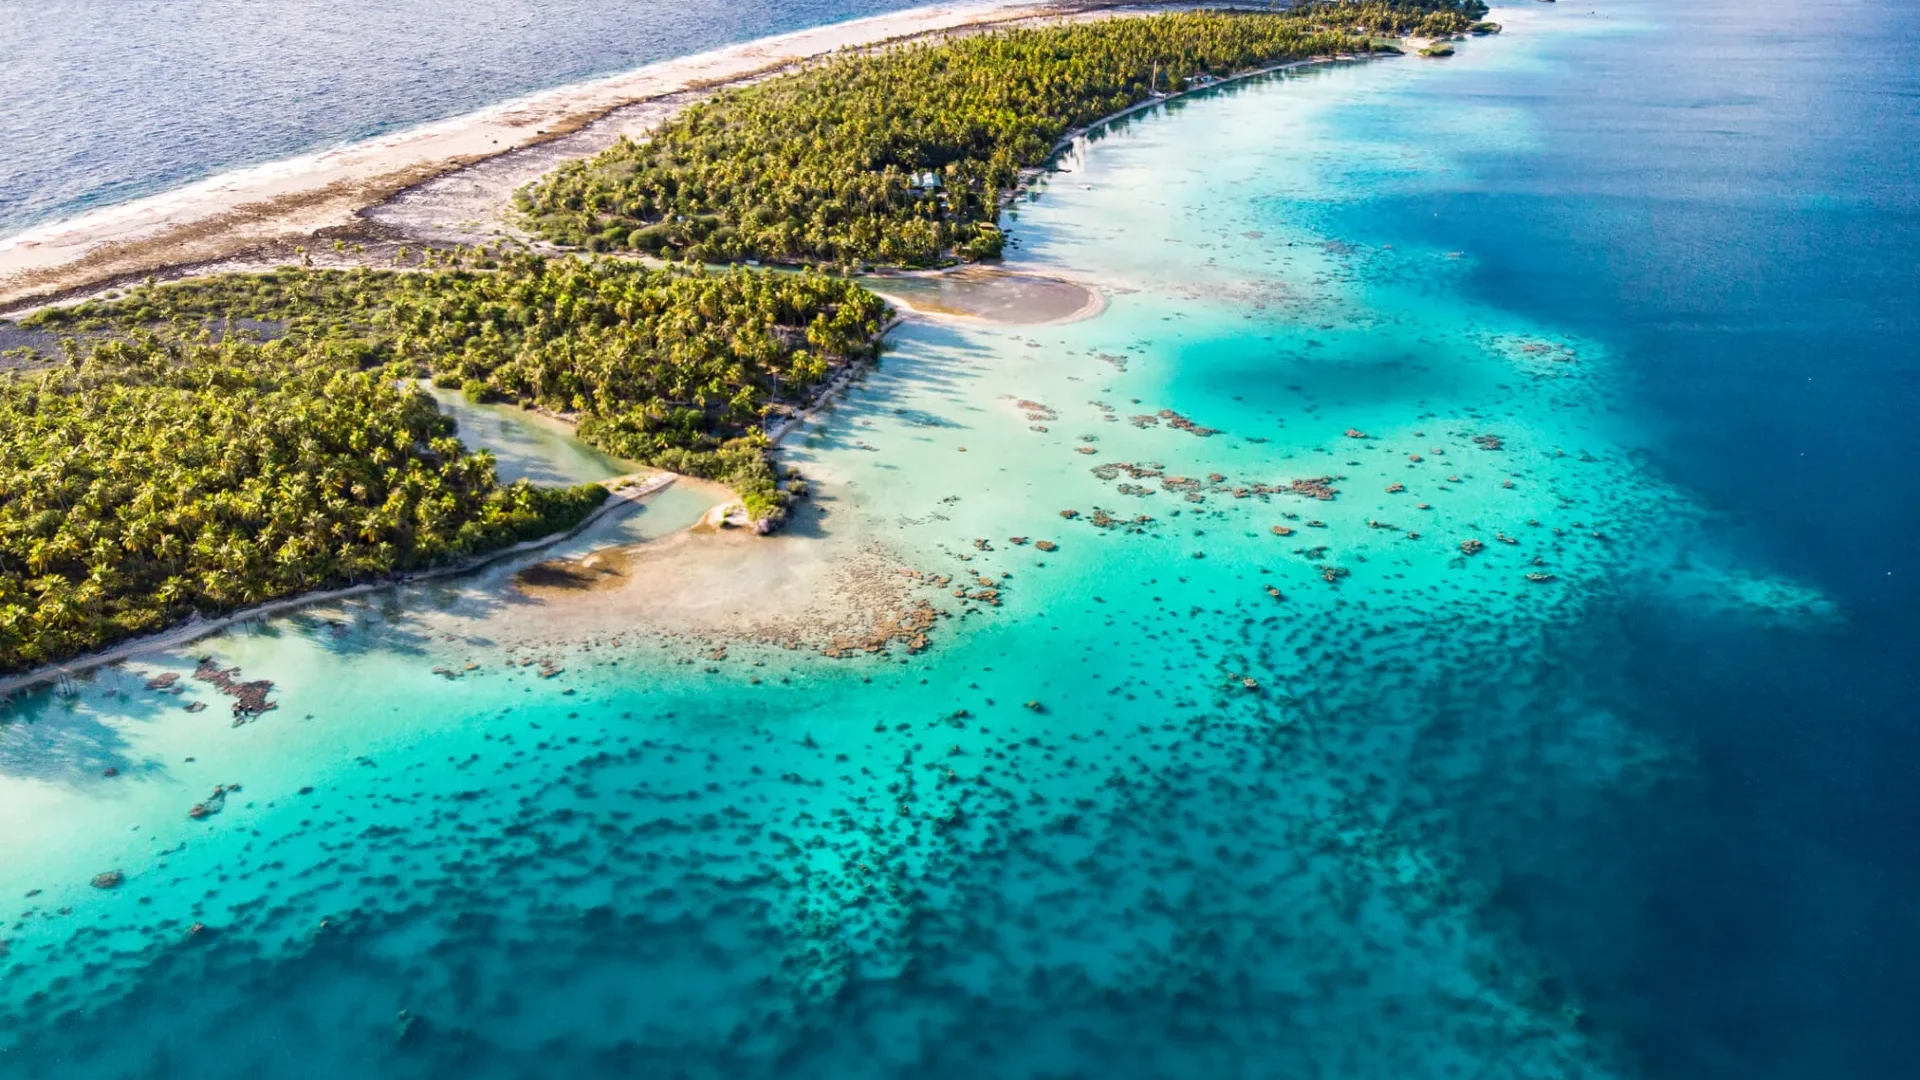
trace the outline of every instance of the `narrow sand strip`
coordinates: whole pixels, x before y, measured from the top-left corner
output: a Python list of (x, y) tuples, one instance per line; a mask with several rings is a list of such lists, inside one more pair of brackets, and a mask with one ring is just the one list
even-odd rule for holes
[(393, 135), (210, 178), (178, 190), (97, 211), (0, 240), (0, 306), (174, 266), (213, 261), (265, 244), (299, 242), (327, 230), (349, 231), (361, 223), (360, 211), (452, 170), (566, 136), (623, 106), (749, 79), (833, 51), (992, 23), (1072, 13), (1114, 6), (1101, 0), (978, 0), (937, 5), (771, 37), (655, 64), (604, 79), (557, 88)]

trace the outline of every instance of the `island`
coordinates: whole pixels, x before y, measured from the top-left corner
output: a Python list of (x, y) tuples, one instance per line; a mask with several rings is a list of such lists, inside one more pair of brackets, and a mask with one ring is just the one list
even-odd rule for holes
[[(1477, 0), (1312, 3), (1277, 13), (1186, 11), (1021, 26), (850, 52), (714, 96), (666, 121), (647, 142), (622, 141), (594, 158), (564, 164), (517, 196), (528, 237), (517, 245), (395, 251), (385, 266), (299, 265), (144, 283), (33, 311), (20, 327), (61, 336), (60, 357), (17, 351), (0, 399), (0, 671), (24, 671), (201, 617), (317, 590), (454, 564), (577, 525), (608, 494), (603, 487), (553, 488), (499, 482), (488, 455), (468, 449), (418, 379), (570, 419), (583, 440), (613, 455), (727, 484), (762, 526), (777, 523), (790, 496), (770, 459), (768, 428), (851, 368), (876, 357), (891, 311), (852, 274), (873, 267), (943, 267), (1000, 255), (999, 213), (1018, 185), (1075, 131), (1166, 97), (1301, 60), (1386, 52), (1391, 38), (1463, 35), (1486, 10)], [(350, 263), (358, 247), (335, 238), (332, 255)]]
[(1378, 35), (1442, 38), (1468, 31), (1485, 9), (1478, 1), (1419, 0), (1415, 2), (1308, 4), (1280, 13), (1187, 12), (1024, 28), (834, 57), (789, 75), (722, 93), (675, 116), (644, 142), (624, 140), (594, 158), (566, 164), (517, 196), (531, 231), (548, 240), (593, 251), (629, 250), (695, 262), (753, 260), (843, 267), (932, 266), (994, 258), (1001, 253), (1000, 208), (1023, 171), (1043, 165), (1069, 133), (1174, 92), (1308, 58), (1372, 54)]
[(420, 270), (285, 270), (140, 286), (112, 298), (38, 312), (25, 326), (68, 333), (63, 361), (0, 379), (0, 672), (26, 669), (181, 621), (302, 592), (458, 561), (575, 525), (609, 493), (599, 484), (560, 488), (498, 483), (490, 455), (468, 451), (417, 379), (460, 386), (474, 399), (502, 398), (577, 420), (582, 438), (612, 454), (727, 483), (758, 519), (777, 517), (784, 501), (768, 459), (762, 421), (769, 406), (801, 399), (834, 369), (870, 354), (887, 308), (858, 285), (821, 275), (659, 270), (624, 261), (475, 256), (447, 253), (448, 264)]

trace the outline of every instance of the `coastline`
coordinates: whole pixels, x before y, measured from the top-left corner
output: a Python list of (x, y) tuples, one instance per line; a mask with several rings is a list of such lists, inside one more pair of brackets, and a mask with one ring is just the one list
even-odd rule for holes
[(0, 239), (0, 313), (162, 270), (223, 261), (263, 247), (356, 234), (370, 223), (364, 212), (437, 178), (567, 137), (620, 109), (678, 95), (696, 94), (762, 77), (841, 49), (865, 48), (927, 35), (1031, 19), (1072, 15), (1126, 6), (1113, 0), (970, 0), (843, 22), (744, 42), (526, 96), (394, 134), (212, 177), (172, 191), (105, 208)]
[[(468, 245), (532, 238), (511, 235), (497, 215), (514, 191), (566, 160), (593, 155), (623, 136), (641, 136), (685, 107), (722, 88), (749, 84), (835, 52), (1036, 20), (1187, 9), (1270, 10), (1242, 4), (1165, 0), (967, 0), (841, 22), (748, 41), (538, 92), (395, 133), (219, 174), (184, 186), (0, 237), (0, 318), (153, 277), (171, 278), (284, 263), (304, 254), (319, 266), (379, 263), (406, 243)], [(1330, 57), (1283, 63), (1145, 101), (1066, 134), (1055, 152), (1086, 132), (1157, 104), (1238, 80), (1302, 65), (1354, 58)], [(329, 258), (324, 245), (342, 239), (367, 245), (364, 258)], [(1032, 175), (1024, 175), (1008, 198), (1023, 190)]]
[(1168, 102), (1204, 94), (1225, 86), (1291, 69), (1335, 63), (1359, 62), (1399, 55), (1392, 53), (1340, 54), (1292, 60), (1217, 78), (1207, 84), (1169, 93), (1161, 93), (1064, 133), (1055, 143), (1048, 153), (1048, 163), (1022, 170), (1019, 182), (1007, 193), (1005, 201), (1010, 202), (1029, 188), (1033, 180), (1051, 171), (1050, 162), (1084, 136), (1135, 114), (1147, 111)]
[[(776, 447), (793, 431), (810, 423), (830, 407), (852, 382), (872, 367), (874, 360), (850, 360), (805, 403), (789, 412), (780, 422), (763, 429), (769, 446)], [(874, 336), (874, 344), (879, 345), (905, 318), (896, 313)]]
[(613, 477), (601, 483), (610, 489), (609, 497), (573, 527), (454, 563), (320, 592), (307, 592), (243, 608), (213, 619), (194, 619), (170, 629), (130, 639), (112, 647), (0, 679), (0, 702), (5, 702), (16, 693), (122, 661), (145, 653), (176, 648), (251, 620), (273, 617), (306, 607), (363, 596), (411, 584), (471, 573), (506, 559), (551, 547), (576, 535), (615, 510), (631, 505), (681, 480), (679, 474), (655, 470), (637, 483), (632, 482), (641, 474)]
[[(1117, 3), (1106, 0), (1035, 4), (1022, 0), (988, 0), (983, 4), (924, 8), (760, 40), (522, 99), (390, 138), (300, 158), (248, 172), (270, 171), (360, 150), (371, 154), (405, 147), (436, 129), (469, 129), (553, 98), (578, 103), (577, 92), (609, 93), (640, 80), (685, 73), (687, 65), (739, 64), (759, 56), (761, 49), (797, 39), (810, 42), (848, 28), (881, 25), (891, 32), (903, 21), (938, 23), (905, 33), (892, 32), (830, 48), (867, 47), (913, 37), (1052, 16), (1069, 16), (1121, 10), (1154, 11), (1182, 5)], [(618, 491), (573, 528), (442, 567), (326, 591), (295, 595), (134, 639), (108, 649), (0, 679), (0, 702), (19, 691), (150, 652), (178, 647), (247, 621), (423, 581), (470, 573), (508, 558), (549, 547), (575, 535), (616, 508), (665, 488), (676, 476), (658, 472), (642, 484)], [(614, 102), (566, 130), (540, 129), (536, 138), (479, 158), (446, 163), (424, 181), (410, 183), (350, 212), (359, 221), (428, 181), (448, 179), (526, 151), (561, 142), (621, 109), (670, 102), (670, 107), (653, 109), (652, 124), (699, 98), (698, 91), (753, 81), (821, 54), (792, 56), (701, 85), (689, 82), (662, 93)], [(984, 311), (887, 298), (913, 314), (897, 314), (875, 337), (881, 341), (907, 318), (1046, 324), (1073, 322), (1099, 315), (1108, 301), (1098, 289), (1045, 275), (1009, 273), (995, 265), (973, 284), (984, 294), (998, 288), (1016, 292), (1025, 284), (1066, 288), (1082, 294), (1071, 309), (1031, 319), (997, 317)], [(1362, 60), (1367, 56), (1336, 55), (1292, 60), (1229, 76), (1208, 84), (1153, 97), (1064, 133), (1049, 153), (1049, 164), (1026, 169), (1004, 199), (1009, 205), (1049, 170), (1052, 158), (1094, 130), (1177, 99), (1202, 94), (1228, 84), (1304, 66)], [(767, 428), (768, 443), (775, 448), (794, 430), (820, 422), (847, 387), (872, 367), (868, 362), (847, 364), (807, 402)], [(90, 220), (140, 216), (158, 203), (205, 188), (209, 194), (228, 190), (229, 177), (83, 217), (59, 227), (78, 229)], [(31, 233), (0, 241), (0, 311), (46, 304), (48, 298), (8, 296), (7, 260)], [(878, 276), (873, 279), (959, 281), (974, 266)], [(219, 222), (188, 222), (165, 227), (153, 240), (166, 241), (177, 231)], [(174, 260), (151, 268), (189, 271), (209, 260)], [(260, 245), (226, 252), (210, 261), (232, 264)], [(109, 286), (109, 281), (92, 281), (65, 291), (86, 294)], [(284, 227), (301, 218), (297, 215), (275, 219)], [(343, 182), (336, 179), (314, 194), (323, 194)], [(609, 486), (633, 479), (627, 475), (605, 481)], [(92, 255), (72, 264), (84, 271)], [(227, 213), (247, 211), (247, 206), (232, 206)]]

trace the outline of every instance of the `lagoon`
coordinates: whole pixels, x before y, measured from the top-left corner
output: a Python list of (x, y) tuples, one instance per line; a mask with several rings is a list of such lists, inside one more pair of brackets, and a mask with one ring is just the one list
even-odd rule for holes
[(428, 389), (441, 411), (455, 420), (457, 436), (471, 449), (485, 449), (495, 456), (497, 476), (506, 484), (521, 480), (543, 485), (573, 485), (599, 481), (639, 470), (642, 466), (604, 454), (574, 437), (570, 423), (506, 404), (468, 402), (458, 390), (428, 385)]
[[(1879, 572), (1906, 565), (1870, 539), (1900, 520), (1880, 487), (1839, 466), (1904, 450), (1876, 411), (1911, 369), (1850, 357), (1811, 443), (1802, 356), (1745, 329), (1763, 295), (1777, 343), (1834, 332), (1818, 268), (1699, 256), (1754, 243), (1744, 211), (1796, 190), (1794, 221), (1811, 235), (1851, 235), (1853, 214), (1913, 215), (1898, 186), (1859, 186), (1817, 129), (1796, 161), (1831, 160), (1830, 173), (1736, 167), (1775, 112), (1768, 96), (1659, 111), (1636, 62), (1668, 74), (1697, 48), (1744, 56), (1776, 29), (1732, 4), (1710, 8), (1705, 45), (1662, 33), (1678, 15), (1624, 0), (1583, 16), (1570, 5), (1497, 7), (1506, 32), (1441, 59), (1322, 66), (1250, 82), (1135, 116), (1075, 145), (1011, 220), (1012, 270), (1097, 288), (1108, 305), (1080, 322), (1003, 324), (928, 316), (901, 327), (883, 364), (787, 449), (819, 494), (750, 601), (872, 570), (943, 610), (929, 652), (833, 660), (759, 634), (725, 639), (718, 616), (691, 603), (650, 622), (513, 588), (512, 569), (220, 637), (13, 704), (0, 731), (1, 1064), (18, 1076), (1034, 1075), (1355, 1077), (1892, 1075), (1913, 940), (1899, 913), (1904, 811), (1895, 764), (1913, 687), (1888, 670), (1913, 637)], [(1821, 477), (1844, 568), (1772, 533), (1782, 477)], [(1854, 292), (1875, 334), (1910, 330), (1891, 230), (1837, 280), (1894, 283)], [(234, 727), (222, 697), (191, 676), (201, 652), (275, 684), (279, 709)], [(634, 542), (673, 534), (705, 508), (696, 492), (622, 520)], [(1794, 678), (1790, 657), (1815, 657), (1872, 704), (1850, 704)], [(1742, 470), (1736, 452), (1777, 445), (1816, 461)], [(1810, 762), (1837, 762), (1880, 801), (1837, 793)], [(186, 815), (216, 784), (240, 786), (210, 819)], [(1823, 985), (1890, 1005), (1837, 1012)]]

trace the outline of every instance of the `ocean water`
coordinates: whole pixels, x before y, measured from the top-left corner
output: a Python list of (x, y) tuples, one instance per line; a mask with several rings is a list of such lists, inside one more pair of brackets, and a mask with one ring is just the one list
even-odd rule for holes
[(454, 4), (420, 0), (311, 4), (285, 0), (3, 0), (0, 8), (0, 236), (234, 170), (451, 117), (519, 95), (763, 36), (918, 6), (916, 0), (782, 0), (595, 3), (588, 0), (475, 0)]
[[(19, 701), (0, 731), (0, 1074), (10, 1077), (1065, 1076), (1311, 1078), (1906, 1077), (1920, 944), (1915, 905), (1913, 526), (1915, 279), (1913, 29), (1875, 5), (1839, 3), (1806, 22), (1730, 0), (1497, 7), (1508, 32), (1450, 58), (1319, 66), (1168, 105), (1077, 144), (1011, 221), (1015, 268), (1094, 283), (1110, 301), (1097, 318), (1061, 325), (910, 322), (879, 369), (788, 450), (832, 512), (810, 527), (1000, 597), (998, 606), (927, 591), (946, 611), (927, 653), (846, 660), (736, 643), (722, 660), (634, 629), (525, 645), (542, 603), (507, 588), (509, 571), (248, 628)], [(200, 655), (275, 683), (279, 708), (241, 726), (193, 670)], [(664, 535), (706, 509), (701, 492), (676, 489), (568, 549)], [(238, 785), (215, 815), (186, 816), (217, 784)], [(548, 446), (547, 468), (592, 468)]]

